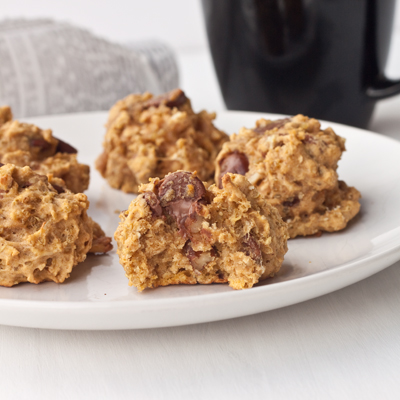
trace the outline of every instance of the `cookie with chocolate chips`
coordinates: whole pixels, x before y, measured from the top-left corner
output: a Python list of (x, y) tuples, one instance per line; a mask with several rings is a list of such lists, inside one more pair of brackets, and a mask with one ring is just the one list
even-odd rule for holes
[(62, 282), (69, 277), (72, 270), (78, 263), (84, 261), (88, 252), (97, 253), (104, 253), (112, 249), (111, 238), (105, 236), (99, 225), (92, 220), (87, 214), (89, 202), (83, 193), (74, 194), (65, 187), (65, 183), (61, 179), (38, 174), (28, 167), (21, 168), (11, 164), (0, 164), (0, 214), (1, 218), (0, 231), (0, 286), (12, 286), (22, 282), (40, 283), (46, 281)]
[(24, 123), (12, 119), (12, 114), (9, 107), (2, 107), (0, 110), (0, 162), (5, 164), (10, 163), (21, 167), (28, 166), (37, 173), (56, 177), (62, 179), (68, 189), (75, 193), (80, 193), (87, 189), (89, 184), (89, 175), (90, 171), (89, 166), (82, 164), (77, 161), (77, 150), (69, 144), (53, 136), (51, 130), (43, 130), (32, 124)]
[(130, 284), (135, 286), (140, 290), (175, 284), (204, 284), (228, 282), (233, 289), (249, 288), (258, 282), (274, 275), (280, 268), (287, 249), (288, 234), (286, 225), (278, 213), (243, 176), (228, 173), (223, 176), (221, 189), (214, 185), (209, 186), (200, 180), (196, 173), (185, 171), (178, 171), (169, 174), (163, 179), (155, 178), (148, 184), (140, 186), (140, 194), (120, 216), (121, 221), (114, 237), (117, 242), (120, 262), (124, 268)]
[(253, 129), (242, 128), (239, 133), (231, 136), (229, 142), (225, 143), (217, 158), (215, 180), (221, 188), (223, 176), (229, 172), (245, 176), (267, 200), (270, 204), (276, 207), (283, 219), (288, 225), (290, 237), (293, 238), (299, 235), (312, 235), (322, 231), (332, 232), (344, 229), (349, 221), (357, 214), (360, 208), (360, 193), (355, 189), (338, 180), (337, 167), (342, 153), (345, 149), (345, 140), (339, 136), (330, 128), (322, 130), (318, 121), (301, 115), (274, 121), (260, 119)]
[(110, 110), (103, 152), (96, 161), (96, 167), (112, 187), (126, 192), (137, 193), (140, 184), (147, 183), (150, 177), (162, 177), (171, 172), (179, 170), (198, 171), (199, 178), (204, 181), (212, 181), (214, 174), (214, 161), (224, 142), (228, 140), (228, 136), (212, 124), (215, 114), (204, 111), (196, 114), (192, 109), (190, 101), (180, 88), (159, 96), (152, 96), (149, 92), (142, 95), (131, 95), (115, 104)]

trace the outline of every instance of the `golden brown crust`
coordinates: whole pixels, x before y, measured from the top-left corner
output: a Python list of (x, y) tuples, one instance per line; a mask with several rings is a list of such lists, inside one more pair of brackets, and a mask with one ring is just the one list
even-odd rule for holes
[(41, 174), (50, 175), (63, 179), (68, 189), (76, 193), (82, 192), (88, 188), (90, 171), (89, 166), (78, 163), (76, 155), (76, 150), (67, 144), (53, 136), (51, 130), (43, 130), (32, 124), (22, 123), (18, 121), (10, 119), (2, 125), (0, 123), (0, 162), (5, 163), (11, 163), (21, 167), (28, 166), (35, 171)]
[(200, 179), (207, 181), (213, 178), (214, 170), (214, 161), (224, 142), (228, 140), (227, 135), (215, 128), (212, 122), (216, 115), (202, 111), (197, 114), (193, 112), (190, 102), (179, 89), (161, 96), (153, 97), (150, 93), (131, 95), (118, 102), (111, 108), (108, 121), (106, 126), (107, 130), (104, 143), (104, 151), (96, 161), (96, 167), (112, 187), (128, 192), (137, 193), (139, 185), (148, 182), (149, 177), (162, 177), (168, 173), (178, 170), (198, 171)]
[(28, 167), (21, 168), (11, 164), (7, 164), (0, 167), (0, 208), (1, 212), (0, 239), (0, 286), (12, 286), (22, 282), (40, 283), (46, 281), (62, 282), (68, 278), (74, 266), (85, 260), (87, 252), (93, 247), (93, 229), (100, 238), (101, 233), (87, 214), (89, 203), (86, 196), (82, 193), (74, 194), (64, 187), (64, 182), (60, 179), (50, 177), (50, 183), (46, 176), (37, 174)]
[(27, 282), (37, 283), (45, 281), (63, 282), (70, 274), (73, 267), (86, 258), (86, 254), (92, 245), (92, 231), (90, 222), (86, 213), (89, 203), (85, 195), (81, 194), (73, 194), (69, 192), (59, 194), (48, 181), (46, 176), (36, 174), (28, 167), (21, 168), (8, 164), (0, 168), (0, 182), (2, 223), (0, 229), (0, 261), (1, 265), (0, 274), (0, 286), (12, 286), (21, 282)]
[(238, 134), (232, 135), (229, 142), (225, 143), (216, 160), (216, 182), (218, 182), (225, 170), (236, 169), (236, 173), (244, 174), (247, 178), (272, 205), (277, 208), (284, 221), (288, 222), (290, 237), (293, 238), (299, 235), (311, 235), (321, 231), (336, 231), (344, 228), (349, 220), (357, 214), (360, 208), (359, 199), (361, 194), (354, 188), (348, 188), (345, 184), (338, 182), (337, 165), (342, 153), (345, 149), (344, 140), (330, 128), (322, 130), (317, 120), (298, 115), (292, 118), (278, 121), (260, 120), (256, 122), (256, 127), (252, 129), (241, 128)]
[(48, 175), (51, 174), (62, 179), (68, 189), (75, 193), (79, 193), (84, 191), (89, 187), (90, 173), (90, 166), (78, 162), (76, 154), (56, 153), (53, 157), (49, 157), (40, 163), (32, 163), (32, 167), (35, 167), (35, 172)]
[[(131, 285), (136, 286), (140, 291), (147, 288), (177, 284), (204, 284), (228, 282), (235, 289), (251, 288), (257, 282), (275, 274), (279, 269), (287, 249), (287, 227), (279, 215), (243, 176), (228, 174), (224, 177), (222, 190), (213, 185), (202, 191), (192, 179), (180, 179), (187, 187), (178, 194), (177, 184), (179, 180), (174, 177), (172, 185), (165, 185), (166, 180), (152, 179), (150, 183), (140, 187), (141, 194), (130, 204), (129, 209), (120, 215), (121, 221), (114, 237), (118, 245), (118, 255)], [(157, 211), (162, 203), (162, 215)]]

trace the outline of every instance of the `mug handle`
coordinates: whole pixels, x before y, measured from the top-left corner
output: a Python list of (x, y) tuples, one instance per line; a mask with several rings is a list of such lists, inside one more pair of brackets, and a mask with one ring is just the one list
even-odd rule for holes
[(366, 92), (367, 96), (375, 100), (387, 98), (396, 94), (400, 94), (400, 80), (390, 80), (381, 75), (378, 78), (375, 83), (368, 87)]

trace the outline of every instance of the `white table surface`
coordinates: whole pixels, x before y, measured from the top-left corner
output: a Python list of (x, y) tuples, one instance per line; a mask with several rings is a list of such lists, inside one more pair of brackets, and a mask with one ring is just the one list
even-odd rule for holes
[[(114, 331), (100, 332), (42, 330), (0, 326), (0, 399), (186, 399), (332, 399), (400, 399), (400, 266), (399, 262), (382, 272), (352, 286), (316, 299), (282, 309), (233, 320), (183, 327), (136, 331)], [(182, 86), (192, 98), (194, 107), (219, 110), (224, 108), (208, 53), (202, 49), (178, 54), (182, 75)], [(400, 97), (382, 101), (378, 106), (370, 129), (400, 139)]]

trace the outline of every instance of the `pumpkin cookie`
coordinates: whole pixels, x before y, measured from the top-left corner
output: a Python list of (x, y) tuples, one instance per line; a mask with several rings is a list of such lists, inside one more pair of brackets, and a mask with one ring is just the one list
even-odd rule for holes
[(183, 169), (189, 171), (198, 171), (199, 178), (204, 181), (212, 180), (214, 173), (214, 161), (224, 142), (228, 140), (228, 135), (215, 128), (212, 122), (216, 115), (202, 111), (196, 115), (192, 109), (190, 101), (181, 90), (177, 89), (164, 95), (153, 97), (149, 92), (142, 95), (131, 95), (116, 103), (110, 110), (104, 145), (104, 153), (97, 159), (96, 167), (112, 187), (127, 192), (137, 193), (140, 184), (147, 183), (150, 177), (162, 177), (168, 173)]
[(106, 238), (100, 227), (88, 217), (87, 212), (89, 205), (86, 195), (80, 193), (75, 195), (67, 189), (60, 178), (50, 178), (50, 182), (46, 176), (35, 173), (28, 167), (21, 168), (11, 164), (4, 165), (0, 164), (0, 212), (1, 216), (0, 233), (0, 286), (12, 286), (22, 282), (39, 283), (45, 281), (52, 281), (60, 283), (69, 277), (73, 267), (80, 262), (84, 261), (88, 252), (108, 252), (112, 247), (110, 238)]
[(271, 204), (276, 207), (283, 219), (288, 225), (290, 237), (293, 238), (299, 235), (312, 235), (322, 231), (332, 232), (344, 229), (349, 221), (359, 212), (360, 206), (359, 200), (360, 194), (355, 188), (349, 187), (342, 181), (338, 181), (337, 165), (345, 148), (345, 140), (339, 136), (330, 128), (321, 130), (319, 121), (300, 115), (294, 117), (273, 121), (262, 119), (256, 122), (256, 127), (252, 129), (242, 128), (239, 133), (231, 136), (229, 142), (225, 143), (217, 158), (215, 181), (221, 185), (221, 179), (228, 172), (244, 175)]
[(155, 178), (149, 183), (140, 187), (141, 194), (130, 204), (129, 209), (120, 215), (121, 221), (115, 235), (118, 246), (118, 255), (131, 285), (136, 286), (140, 290), (174, 284), (204, 284), (228, 282), (235, 289), (249, 288), (258, 282), (274, 275), (280, 268), (287, 249), (287, 228), (276, 209), (270, 206), (254, 187), (243, 176), (230, 174), (223, 175), (221, 189), (214, 185), (208, 187), (194, 173), (179, 171), (168, 175), (163, 179)]
[(37, 173), (47, 175), (51, 174), (55, 177), (63, 179), (68, 189), (75, 193), (80, 193), (87, 189), (89, 184), (89, 166), (81, 164), (77, 161), (77, 150), (73, 147), (59, 139), (54, 137), (51, 130), (43, 130), (32, 124), (22, 123), (12, 119), (11, 111), (9, 107), (2, 107), (0, 110), (0, 162), (4, 164), (10, 163), (21, 167), (28, 166)]

